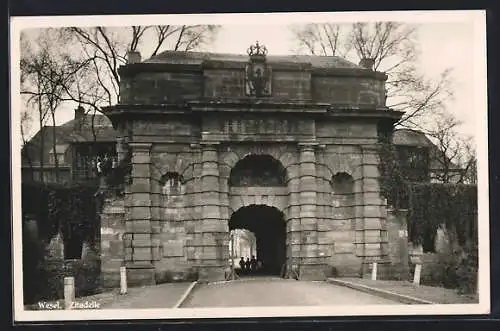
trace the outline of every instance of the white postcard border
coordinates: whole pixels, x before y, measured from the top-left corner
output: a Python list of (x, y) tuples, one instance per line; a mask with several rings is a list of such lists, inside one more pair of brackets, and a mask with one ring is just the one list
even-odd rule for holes
[[(34, 17), (11, 17), (11, 83), (12, 181), (13, 269), (14, 311), (15, 321), (108, 320), (211, 318), (250, 317), (363, 316), (486, 314), (490, 312), (490, 285), (488, 169), (487, 102), (486, 75), (486, 11), (465, 11), (458, 11), (353, 12), (339, 13), (284, 13), (250, 14), (153, 15), (88, 16)], [(474, 112), (482, 117), (478, 122), (476, 138), (478, 162), (479, 282), (479, 304), (415, 305), (390, 305), (336, 306), (276, 307), (177, 309), (124, 309), (45, 311), (26, 311), (23, 306), (22, 271), (21, 200), (20, 189), (21, 171), (20, 152), (19, 112), (14, 110), (20, 109), (19, 41), (20, 31), (27, 28), (104, 25), (109, 26), (146, 25), (163, 24), (167, 20), (172, 24), (257, 24), (281, 25), (285, 24), (322, 22), (385, 21), (390, 20), (417, 23), (474, 21), (474, 27), (474, 76)]]

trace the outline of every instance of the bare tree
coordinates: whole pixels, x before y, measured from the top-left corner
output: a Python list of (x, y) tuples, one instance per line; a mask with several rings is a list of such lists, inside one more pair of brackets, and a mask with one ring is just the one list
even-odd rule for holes
[(433, 151), (431, 149), (431, 158), (436, 162), (435, 179), (444, 183), (460, 183), (475, 184), (477, 181), (477, 176), (476, 157), (474, 143), (471, 137), (464, 136), (459, 133), (459, 126), (462, 124), (450, 113), (443, 111), (434, 115), (429, 125), (431, 128), (425, 132), (434, 143)]
[(320, 24), (309, 24), (301, 26), (292, 26), (291, 30), (297, 41), (298, 47), (295, 51), (326, 56), (340, 56), (357, 63), (362, 59), (370, 59), (374, 61), (373, 70), (384, 72), (389, 76), (386, 83), (387, 105), (396, 110), (406, 112), (396, 125), (407, 127), (416, 127), (420, 118), (425, 114), (443, 108), (445, 101), (452, 96), (449, 79), (452, 69), (446, 69), (437, 80), (433, 79), (426, 79), (416, 68), (416, 62), (418, 58), (417, 39), (418, 26), (392, 22), (377, 22), (373, 23), (335, 24), (324, 23)]
[[(40, 34), (34, 41), (34, 47), (30, 48), (29, 44), (25, 43), (20, 65), (21, 69), (21, 94), (27, 98), (27, 108), (30, 104), (38, 108), (38, 115), (40, 130), (40, 166), (41, 178), (43, 182), (45, 129), (45, 120), (50, 118), (52, 126), (52, 149), (54, 156), (54, 161), (56, 181), (59, 181), (59, 162), (56, 149), (57, 142), (56, 123), (56, 112), (60, 105), (66, 98), (66, 93), (67, 87), (74, 84), (74, 78), (77, 72), (82, 68), (81, 64), (75, 65), (66, 54), (53, 52), (53, 41), (48, 30), (46, 33)], [(26, 115), (24, 118), (25, 122), (30, 118)]]
[[(85, 28), (77, 27), (64, 28), (60, 32), (60, 38), (68, 43), (76, 46), (78, 50), (73, 56), (75, 63), (90, 61), (92, 65), (80, 78), (81, 83), (75, 89), (67, 91), (73, 100), (83, 105), (87, 105), (94, 112), (101, 112), (101, 107), (111, 105), (119, 101), (119, 90), (120, 84), (119, 67), (127, 63), (127, 52), (132, 51), (140, 51), (144, 54), (157, 55), (161, 50), (166, 49), (177, 51), (187, 51), (199, 48), (211, 42), (218, 30), (218, 26), (206, 25), (179, 26), (169, 25), (161, 26), (135, 26), (118, 28), (98, 27)], [(148, 44), (149, 48), (143, 44)]]
[[(201, 47), (210, 42), (218, 30), (218, 26), (197, 25), (191, 26), (180, 26), (167, 25), (163, 26), (136, 26), (120, 28), (96, 27), (86, 28), (74, 27), (58, 29), (45, 29), (32, 42), (37, 46), (31, 53), (27, 51), (21, 64), (27, 74), (30, 89), (24, 88), (23, 95), (29, 95), (33, 105), (37, 104), (40, 114), (40, 128), (43, 132), (43, 122), (51, 116), (54, 128), (53, 135), (55, 139), (55, 111), (62, 102), (71, 102), (86, 108), (87, 112), (91, 112), (91, 128), (94, 141), (97, 137), (95, 122), (96, 114), (101, 112), (102, 107), (112, 105), (119, 101), (119, 67), (127, 63), (127, 51), (137, 51), (148, 46), (153, 41), (151, 55), (155, 55), (164, 49), (171, 49), (179, 51), (186, 51)], [(42, 163), (39, 167), (43, 170), (43, 141), (44, 133), (41, 132), (42, 141), (40, 155)], [(38, 88), (34, 88), (37, 76), (39, 81)]]

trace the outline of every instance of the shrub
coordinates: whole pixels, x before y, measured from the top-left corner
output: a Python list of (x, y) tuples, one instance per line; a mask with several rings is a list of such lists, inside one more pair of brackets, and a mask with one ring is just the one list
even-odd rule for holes
[(408, 230), (409, 240), (415, 244), (422, 244), (425, 242), (434, 242), (434, 237), (439, 226), (444, 225), (447, 230), (455, 237), (459, 245), (463, 246), (469, 241), (477, 243), (477, 187), (472, 185), (454, 184), (424, 183), (413, 183), (408, 185), (409, 197), (408, 224)]
[(98, 287), (99, 266), (83, 261), (53, 261), (45, 260), (45, 247), (49, 240), (58, 233), (62, 233), (65, 240), (73, 240), (73, 236), (77, 236), (78, 240), (93, 244), (99, 235), (100, 223), (99, 214), (102, 203), (99, 196), (96, 196), (97, 186), (93, 183), (78, 184), (70, 186), (55, 184), (30, 183), (22, 184), (22, 205), (23, 215), (29, 214), (37, 220), (38, 238), (32, 238), (25, 230), (23, 221), (23, 286), (25, 303), (27, 304), (42, 300), (59, 299), (63, 294), (63, 278), (67, 276), (75, 276), (76, 295), (85, 295), (94, 291)]

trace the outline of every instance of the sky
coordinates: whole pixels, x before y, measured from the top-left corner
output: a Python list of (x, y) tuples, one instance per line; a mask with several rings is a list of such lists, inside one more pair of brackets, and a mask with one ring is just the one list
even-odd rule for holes
[[(453, 68), (451, 79), (455, 98), (447, 103), (447, 110), (454, 114), (458, 120), (462, 121), (460, 131), (467, 135), (474, 135), (477, 129), (477, 121), (480, 116), (473, 116), (476, 112), (474, 101), (478, 96), (473, 87), (478, 84), (477, 77), (474, 73), (478, 60), (474, 53), (477, 30), (474, 25), (476, 22), (469, 15), (433, 16), (427, 13), (425, 16), (407, 15), (406, 22), (413, 23), (420, 23), (417, 32), (420, 55), (418, 69), (428, 78), (438, 79), (441, 72), (448, 68)], [(225, 14), (222, 18), (214, 22), (223, 24), (212, 44), (203, 48), (207, 51), (225, 53), (239, 53), (244, 54), (249, 46), (257, 41), (268, 48), (270, 54), (293, 54), (297, 45), (290, 30), (290, 23), (310, 23), (312, 19), (301, 16), (302, 20), (296, 21), (287, 17), (264, 15), (258, 17), (246, 15), (237, 19), (230, 19)], [(57, 118), (57, 123), (63, 123), (73, 118), (73, 112), (69, 109), (60, 109)], [(352, 18), (340, 16), (333, 17), (344, 22), (353, 22)], [(87, 19), (83, 24), (96, 25), (102, 23)], [(143, 48), (145, 54), (149, 53), (149, 48), (154, 47), (146, 44)], [(364, 15), (364, 19), (368, 20), (372, 19), (379, 20), (379, 16), (373, 17)], [(126, 25), (127, 20), (120, 20), (121, 25)], [(154, 20), (148, 20), (148, 24), (156, 24)], [(138, 24), (136, 16), (132, 24)], [(107, 20), (107, 24), (113, 24), (113, 20)], [(329, 15), (326, 22), (331, 22)], [(62, 22), (62, 26), (70, 24)]]

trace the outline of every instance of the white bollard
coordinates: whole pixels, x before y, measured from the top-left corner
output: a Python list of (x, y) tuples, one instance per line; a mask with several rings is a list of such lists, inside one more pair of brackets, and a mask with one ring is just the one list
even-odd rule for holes
[(413, 283), (415, 285), (419, 285), (420, 283), (421, 273), (422, 265), (421, 264), (417, 264), (416, 263), (415, 268)]
[(377, 262), (373, 262), (372, 265), (371, 281), (372, 280), (377, 280)]
[(120, 294), (122, 294), (122, 295), (127, 293), (127, 282), (126, 267), (122, 266), (121, 268), (120, 266)]
[(72, 309), (73, 303), (75, 300), (75, 289), (74, 278), (72, 277), (65, 277), (64, 280), (64, 305), (66, 310)]

